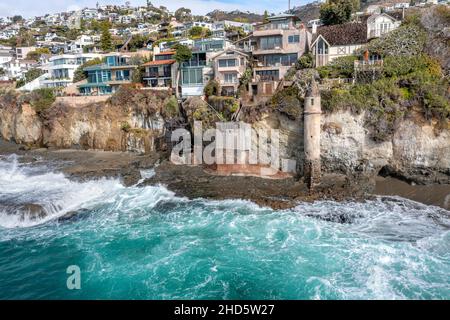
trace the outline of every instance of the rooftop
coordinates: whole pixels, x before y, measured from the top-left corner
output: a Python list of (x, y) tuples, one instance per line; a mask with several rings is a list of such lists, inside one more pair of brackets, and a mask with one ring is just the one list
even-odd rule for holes
[(331, 46), (342, 45), (363, 44), (367, 42), (367, 25), (364, 23), (348, 23), (339, 25), (322, 26), (317, 28), (317, 33), (314, 39), (314, 42), (320, 34)]
[(163, 65), (167, 65), (172, 64), (176, 62), (177, 61), (173, 59), (170, 59), (166, 60), (157, 60), (148, 62), (142, 65), (145, 66), (150, 66)]

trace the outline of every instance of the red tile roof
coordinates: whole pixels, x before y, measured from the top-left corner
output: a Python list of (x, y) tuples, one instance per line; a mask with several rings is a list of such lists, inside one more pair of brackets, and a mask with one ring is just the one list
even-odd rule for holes
[(170, 51), (163, 51), (159, 53), (155, 54), (156, 55), (165, 55), (174, 54), (177, 52), (172, 50)]
[(157, 60), (148, 62), (142, 65), (144, 66), (161, 65), (167, 65), (172, 64), (176, 62), (176, 60), (171, 59), (167, 60)]

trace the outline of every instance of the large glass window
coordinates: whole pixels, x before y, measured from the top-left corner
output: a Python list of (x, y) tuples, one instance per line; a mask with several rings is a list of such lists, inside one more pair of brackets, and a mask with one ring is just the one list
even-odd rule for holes
[(219, 67), (232, 67), (236, 66), (236, 59), (223, 59), (219, 60)]
[(272, 37), (263, 37), (260, 39), (260, 43), (261, 49), (266, 50), (270, 49), (274, 49), (277, 47), (282, 47), (282, 37), (280, 36), (276, 36)]
[(203, 84), (203, 77), (202, 68), (188, 68), (190, 69), (186, 69), (182, 70), (182, 83), (185, 85), (199, 84)]
[(236, 83), (237, 81), (237, 74), (235, 73), (225, 73), (224, 76), (224, 82), (227, 83)]
[(173, 59), (173, 55), (171, 54), (166, 54), (162, 55), (156, 55), (155, 58), (156, 61), (167, 60)]
[(297, 61), (298, 57), (299, 56), (295, 53), (291, 54), (281, 55), (280, 54), (270, 55), (266, 55), (261, 57), (260, 60), (263, 64), (265, 66), (276, 66), (278, 65), (289, 66), (293, 64)]
[(262, 70), (256, 72), (257, 76), (259, 76), (261, 80), (270, 81), (275, 81), (279, 80), (279, 71), (277, 70)]

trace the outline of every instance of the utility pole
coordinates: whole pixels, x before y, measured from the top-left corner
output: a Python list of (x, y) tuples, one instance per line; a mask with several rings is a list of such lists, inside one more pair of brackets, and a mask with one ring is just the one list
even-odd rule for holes
[(288, 10), (290, 14), (290, 9), (291, 9), (290, 5), (291, 1), (289, 0), (288, 1)]

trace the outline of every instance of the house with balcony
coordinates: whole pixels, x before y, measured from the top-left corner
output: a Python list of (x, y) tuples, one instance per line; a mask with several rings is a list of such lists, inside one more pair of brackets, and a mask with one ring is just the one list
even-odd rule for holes
[(239, 80), (245, 71), (247, 67), (249, 60), (249, 55), (242, 51), (235, 49), (231, 48), (227, 50), (219, 53), (212, 58), (215, 78), (219, 85), (219, 89), (222, 95), (226, 95), (231, 96), (236, 94), (239, 86)]
[(298, 17), (288, 14), (269, 17), (268, 22), (255, 26), (253, 35), (256, 45), (253, 49), (253, 56), (256, 61), (253, 77), (249, 91), (251, 95), (271, 95), (275, 90), (280, 80), (282, 80), (285, 74), (296, 62), (304, 53), (308, 51), (310, 46), (312, 35), (299, 21)]
[(148, 87), (157, 88), (172, 88), (175, 82), (176, 75), (178, 67), (178, 64), (174, 58), (176, 51), (163, 51), (165, 52), (156, 53), (153, 58), (153, 61), (148, 62), (142, 65), (145, 67), (145, 72), (143, 78), (144, 81)]
[(355, 51), (363, 46), (368, 42), (367, 35), (367, 23), (345, 23), (347, 24), (334, 25), (318, 27), (311, 46), (313, 54), (315, 58), (315, 66), (318, 67), (324, 66), (339, 57), (353, 55)]
[(49, 62), (42, 67), (42, 68), (47, 74), (45, 78), (41, 81), (41, 87), (51, 88), (62, 87), (66, 87), (73, 83), (74, 74), (78, 67), (90, 60), (101, 57), (101, 54), (63, 54), (61, 55), (53, 56), (49, 58)]
[(130, 65), (130, 55), (119, 53), (113, 53), (111, 54), (105, 55), (105, 63), (100, 64), (84, 68), (88, 75), (87, 82), (82, 84), (78, 85), (79, 93), (86, 95), (102, 95), (115, 93), (121, 85), (132, 83), (132, 76), (138, 67), (137, 65)]
[(194, 41), (192, 48), (192, 58), (188, 61), (182, 63), (181, 68), (181, 93), (182, 97), (195, 96), (199, 96), (203, 95), (204, 87), (208, 81), (214, 78), (214, 70), (212, 60), (212, 58), (221, 52), (231, 47), (231, 43), (225, 39), (215, 38), (211, 38)]

